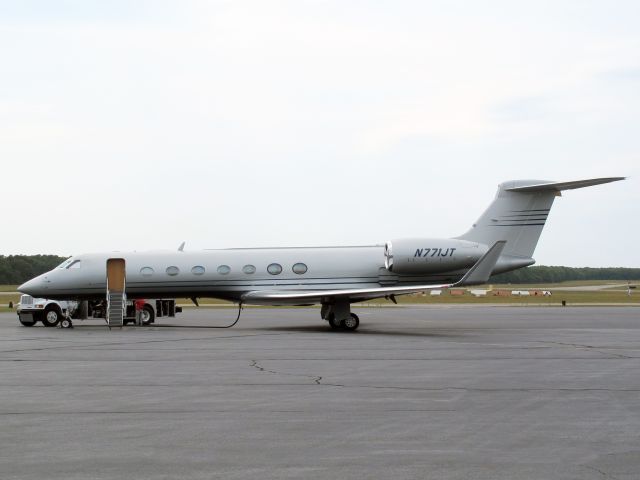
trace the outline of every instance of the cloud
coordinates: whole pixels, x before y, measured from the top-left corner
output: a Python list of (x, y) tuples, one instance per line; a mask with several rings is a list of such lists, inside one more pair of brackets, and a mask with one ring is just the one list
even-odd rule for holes
[(600, 73), (600, 78), (606, 82), (611, 80), (618, 81), (625, 81), (636, 82), (640, 81), (640, 67), (626, 67), (605, 71)]
[[(3, 240), (7, 253), (142, 248), (177, 244), (185, 238), (194, 246), (380, 242), (393, 235), (452, 235), (467, 228), (502, 179), (530, 177), (569, 179), (598, 174), (633, 174), (638, 149), (637, 132), (640, 93), (634, 87), (634, 63), (640, 36), (630, 20), (637, 7), (623, 2), (612, 7), (601, 2), (542, 2), (526, 5), (495, 1), (480, 4), (459, 2), (195, 1), (187, 2), (110, 2), (16, 3), (0, 15), (0, 139), (0, 157), (11, 161), (5, 168), (6, 179), (30, 173), (30, 195), (19, 182), (9, 182), (0, 194), (3, 205), (21, 197), (21, 210), (39, 218), (43, 228), (57, 229), (60, 215), (101, 234), (97, 236), (66, 234), (45, 241), (13, 232)], [(103, 231), (99, 218), (112, 206), (119, 212), (136, 212), (154, 225), (178, 224), (179, 228), (139, 230), (136, 216), (123, 215), (122, 234)], [(583, 263), (591, 257), (577, 249), (560, 252), (553, 240), (539, 261)], [(597, 236), (585, 225), (575, 225), (575, 236), (594, 244), (617, 235), (600, 227)], [(608, 252), (603, 264), (627, 261), (621, 253)], [(589, 204), (564, 202), (576, 217)], [(611, 222), (623, 219), (614, 204)], [(625, 231), (622, 246), (633, 249)], [(607, 195), (592, 202), (609, 202)]]

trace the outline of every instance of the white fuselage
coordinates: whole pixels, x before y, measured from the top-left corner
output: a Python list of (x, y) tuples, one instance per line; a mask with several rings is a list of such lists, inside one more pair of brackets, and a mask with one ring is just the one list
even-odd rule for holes
[(165, 251), (147, 252), (116, 252), (80, 255), (73, 257), (63, 265), (29, 281), (21, 287), (21, 291), (30, 292), (49, 298), (91, 298), (104, 296), (106, 287), (105, 265), (108, 258), (124, 258), (126, 263), (126, 291), (129, 298), (141, 298), (153, 296), (186, 297), (207, 297), (236, 300), (249, 291), (268, 289), (305, 290), (326, 290), (380, 287), (382, 285), (408, 285), (455, 280), (463, 273), (459, 269), (435, 274), (407, 275), (394, 274), (385, 268), (384, 245), (348, 247), (275, 248), (211, 250), (192, 252)]

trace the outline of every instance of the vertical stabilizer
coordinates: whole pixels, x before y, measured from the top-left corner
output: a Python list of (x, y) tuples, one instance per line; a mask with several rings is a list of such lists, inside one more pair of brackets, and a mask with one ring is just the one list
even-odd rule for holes
[(556, 196), (560, 196), (562, 190), (581, 188), (625, 179), (622, 177), (609, 177), (558, 183), (554, 182), (535, 180), (525, 180), (511, 181), (500, 184), (495, 199), (468, 232), (457, 238), (481, 243), (487, 245), (492, 245), (499, 241), (507, 241), (502, 255), (531, 260), (537, 244), (551, 209)]

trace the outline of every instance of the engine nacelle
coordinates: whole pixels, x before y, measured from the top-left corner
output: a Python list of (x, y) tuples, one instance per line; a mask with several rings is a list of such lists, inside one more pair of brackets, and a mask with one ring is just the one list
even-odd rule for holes
[(488, 249), (486, 245), (462, 240), (450, 239), (428, 239), (415, 238), (411, 239), (401, 239), (389, 241), (385, 244), (385, 266), (389, 271), (399, 274), (418, 274), (437, 273), (467, 268), (474, 265)]

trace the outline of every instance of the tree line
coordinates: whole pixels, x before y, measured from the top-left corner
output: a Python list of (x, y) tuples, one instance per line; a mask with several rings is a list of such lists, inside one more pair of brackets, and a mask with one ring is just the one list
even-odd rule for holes
[(65, 260), (65, 257), (53, 255), (33, 255), (29, 256), (21, 255), (12, 255), (8, 256), (0, 255), (0, 284), (11, 285), (23, 283), (30, 279), (54, 268)]
[[(534, 283), (553, 283), (565, 281), (588, 280), (618, 280), (622, 281), (635, 280), (640, 280), (640, 268), (594, 268), (588, 267), (578, 268), (559, 266), (532, 266), (510, 272), (492, 276), (489, 283), (511, 283), (515, 284)], [(0, 255), (0, 284), (20, 284), (34, 277), (52, 269), (64, 261), (66, 257), (62, 257), (54, 255), (14, 255), (6, 256)]]
[(610, 280), (631, 281), (640, 279), (640, 268), (633, 268), (611, 267), (600, 268), (584, 267), (579, 268), (559, 266), (532, 266), (517, 270), (492, 276), (489, 283), (509, 283), (518, 284), (541, 283), (554, 283), (566, 281), (593, 280)]

